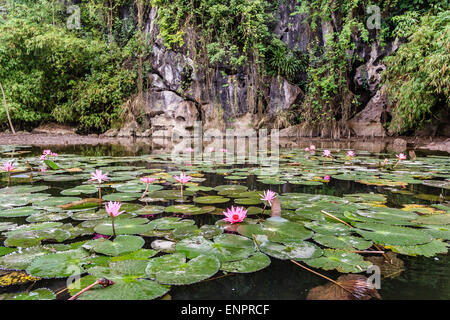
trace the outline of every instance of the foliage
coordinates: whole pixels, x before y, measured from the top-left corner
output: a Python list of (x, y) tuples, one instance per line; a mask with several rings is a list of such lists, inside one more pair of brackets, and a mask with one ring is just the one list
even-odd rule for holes
[(417, 24), (404, 29), (398, 29), (399, 36), (411, 34), (408, 42), (400, 47), (396, 54), (386, 58), (387, 70), (384, 75), (384, 80), (393, 103), (393, 119), (389, 127), (392, 132), (404, 133), (409, 129), (415, 128), (418, 124), (422, 124), (434, 114), (439, 108), (448, 110), (450, 87), (450, 71), (447, 67), (450, 61), (449, 47), (450, 43), (450, 11), (446, 10), (436, 15), (424, 15)]
[(198, 27), (201, 45), (195, 50), (204, 50), (211, 64), (229, 64), (234, 67), (243, 65), (251, 57), (264, 57), (266, 46), (272, 35), (269, 31), (269, 25), (273, 20), (274, 4), (266, 0), (194, 0), (190, 1), (180, 0), (152, 0), (152, 5), (158, 6), (158, 22), (160, 29), (160, 35), (165, 44), (169, 48), (181, 47), (188, 39), (187, 28), (191, 26)]
[[(103, 131), (110, 127), (111, 122), (118, 117), (123, 100), (134, 92), (135, 71), (123, 67), (124, 62), (131, 57), (128, 51), (114, 43), (109, 44), (100, 38), (101, 32), (87, 32), (91, 27), (87, 24), (84, 29), (71, 31), (66, 26), (65, 8), (62, 4), (43, 0), (34, 2), (24, 1), (8, 2), (8, 14), (0, 23), (0, 75), (10, 107), (10, 111), (13, 121), (25, 127), (35, 126), (41, 122), (52, 120), (77, 125), (81, 131)], [(5, 121), (6, 114), (1, 109), (0, 120)]]

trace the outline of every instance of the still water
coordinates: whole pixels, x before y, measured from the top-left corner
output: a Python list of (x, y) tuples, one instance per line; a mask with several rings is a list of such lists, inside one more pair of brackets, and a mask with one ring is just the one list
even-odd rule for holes
[[(289, 300), (306, 299), (309, 290), (329, 282), (287, 261), (272, 258), (270, 266), (260, 271), (248, 274), (217, 274), (209, 280), (187, 286), (173, 286), (169, 293), (172, 299), (262, 299), (273, 300), (282, 299)], [(403, 271), (389, 277), (381, 279), (381, 286), (378, 292), (384, 300), (395, 299), (450, 299), (450, 259), (448, 255), (440, 254), (431, 258), (402, 255), (398, 257), (404, 262)], [(270, 189), (280, 194), (294, 192), (340, 196), (353, 193), (375, 193), (384, 194), (387, 198), (386, 206), (398, 208), (405, 204), (431, 204), (436, 202), (416, 198), (411, 194), (392, 193), (390, 188), (363, 184), (352, 181), (344, 181), (331, 178), (329, 183), (317, 186), (306, 186), (290, 184), (270, 185)], [(131, 151), (121, 146), (109, 145), (100, 146), (82, 146), (52, 147), (52, 151), (62, 154), (77, 154), (85, 156), (138, 156), (144, 154), (149, 154), (152, 150), (144, 149)], [(65, 291), (65, 279), (59, 280), (51, 279), (38, 281), (31, 285), (33, 290), (42, 287), (49, 288), (55, 292), (63, 291), (56, 298), (66, 300), (69, 296)], [(222, 175), (207, 172), (201, 185), (213, 187), (231, 183)], [(439, 195), (440, 189), (422, 185), (410, 184), (405, 189), (414, 194), (428, 194)], [(248, 186), (248, 190), (266, 190), (269, 186), (258, 181), (255, 176), (250, 175), (247, 180), (239, 180), (238, 183)], [(52, 189), (45, 191), (57, 196), (61, 190), (76, 186), (80, 182), (51, 182)], [(201, 215), (188, 217), (195, 220), (197, 225), (213, 224), (222, 217), (214, 215)], [(1, 288), (0, 293), (11, 292), (18, 292), (30, 289), (31, 283)], [(163, 164), (138, 162), (128, 163), (149, 168), (164, 168), (168, 171), (176, 169)], [(341, 274), (335, 271), (318, 270), (324, 275), (335, 279)], [(29, 155), (39, 155), (44, 148), (32, 147)], [(386, 150), (377, 150), (377, 157), (384, 159)], [(151, 248), (150, 243), (156, 238), (146, 238), (145, 248)], [(19, 224), (26, 223), (24, 218), (14, 218), (14, 222)], [(428, 152), (417, 155), (429, 155), (437, 153)], [(322, 143), (321, 148), (333, 147)], [(219, 204), (215, 207), (225, 208), (227, 206)], [(87, 240), (91, 237), (84, 237), (76, 240)], [(173, 204), (169, 202), (163, 205), (167, 206)], [(170, 216), (170, 214), (163, 214), (160, 216)], [(348, 149), (353, 145), (346, 145)]]

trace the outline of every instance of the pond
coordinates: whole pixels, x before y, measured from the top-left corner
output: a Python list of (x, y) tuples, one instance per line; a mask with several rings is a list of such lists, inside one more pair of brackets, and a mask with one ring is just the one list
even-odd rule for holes
[[(0, 293), (2, 299), (68, 299), (101, 278), (113, 281), (102, 287), (100, 283), (80, 295), (77, 299), (290, 299), (307, 299), (313, 289), (331, 283), (316, 273), (335, 279), (346, 274), (359, 274), (368, 278), (380, 271), (378, 293), (382, 299), (450, 299), (449, 259), (447, 253), (450, 236), (450, 157), (441, 153), (407, 153), (407, 159), (399, 159), (396, 153), (384, 150), (352, 149), (356, 154), (348, 153), (352, 145), (341, 148), (321, 144), (315, 151), (298, 148), (283, 148), (266, 162), (256, 163), (248, 156), (231, 163), (221, 163), (218, 159), (230, 152), (226, 150), (205, 151), (203, 160), (185, 152), (185, 158), (175, 161), (169, 151), (132, 150), (115, 145), (51, 147), (53, 154), (42, 152), (49, 147), (24, 146), (0, 146), (2, 162), (12, 161), (15, 169), (9, 173), (3, 170), (0, 194), (0, 228), (2, 245), (0, 251)], [(232, 224), (224, 220), (223, 211), (241, 206), (246, 212), (246, 219)], [(114, 226), (104, 207), (108, 201), (120, 201), (122, 213), (114, 218)], [(100, 185), (103, 204), (99, 204), (99, 184), (90, 177), (97, 168), (109, 178)], [(271, 203), (260, 199), (266, 190), (274, 191), (277, 197)], [(182, 185), (174, 178), (183, 172), (192, 179)], [(141, 176), (155, 178), (148, 185), (140, 181)]]

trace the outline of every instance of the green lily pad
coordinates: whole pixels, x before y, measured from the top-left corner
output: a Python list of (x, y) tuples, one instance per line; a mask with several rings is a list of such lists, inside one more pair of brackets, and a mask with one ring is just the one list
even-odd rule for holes
[(358, 233), (366, 239), (368, 239), (380, 244), (401, 245), (414, 245), (427, 243), (433, 240), (432, 236), (424, 232), (417, 229), (389, 225), (376, 223), (354, 223), (357, 229), (353, 230)]
[(141, 197), (142, 195), (141, 193), (123, 192), (119, 193), (119, 192), (106, 195), (105, 195), (101, 198), (106, 201), (119, 201), (124, 202), (129, 201), (133, 201)]
[(120, 255), (124, 253), (135, 251), (141, 249), (145, 242), (143, 238), (137, 236), (123, 235), (119, 235), (112, 241), (102, 238), (96, 239), (84, 245), (84, 247), (90, 250), (106, 255), (112, 256), (116, 256)]
[[(278, 259), (285, 260), (289, 259), (296, 260), (308, 259), (322, 256), (322, 250), (317, 246), (311, 243), (305, 241), (293, 242), (284, 242), (283, 244), (265, 240), (263, 240), (259, 246), (262, 252), (268, 255)], [(261, 238), (265, 238), (260, 236), (256, 239), (259, 242)]]
[(187, 262), (184, 254), (176, 253), (175, 254), (162, 256), (157, 258), (152, 258), (148, 264), (146, 271), (147, 275), (151, 278), (162, 284), (179, 285), (184, 285), (196, 283), (211, 277), (218, 272), (220, 265), (219, 261), (215, 256), (200, 255)]
[(310, 266), (316, 268), (320, 268), (326, 270), (331, 270), (335, 269), (340, 272), (345, 273), (356, 273), (365, 272), (372, 263), (370, 262), (364, 261), (363, 257), (359, 254), (341, 250), (325, 249), (324, 251), (324, 255), (320, 257), (311, 259), (306, 259), (303, 261)]
[[(134, 218), (130, 219), (114, 219), (114, 223), (116, 235), (130, 234), (140, 234), (153, 229), (153, 226), (149, 224), (145, 224), (149, 221), (145, 218)], [(104, 222), (97, 224), (94, 228), (94, 232), (105, 235), (113, 235), (112, 223), (109, 221), (108, 222)]]
[(425, 244), (409, 246), (386, 246), (394, 252), (406, 255), (413, 256), (417, 256), (419, 255), (427, 257), (432, 257), (438, 254), (446, 254), (448, 250), (448, 244), (440, 240), (434, 240)]
[(54, 292), (49, 289), (45, 288), (41, 288), (28, 292), (17, 293), (7, 294), (2, 295), (2, 296), (5, 300), (52, 300), (56, 299), (56, 296)]
[(176, 252), (184, 253), (187, 257), (191, 259), (201, 255), (216, 256), (221, 262), (241, 260), (247, 258), (256, 251), (253, 243), (250, 239), (240, 236), (232, 234), (221, 234), (221, 235), (214, 237), (214, 242), (206, 239), (201, 236), (196, 236), (184, 239), (176, 244)]
[(183, 219), (176, 217), (164, 217), (158, 219), (152, 220), (148, 225), (152, 228), (150, 229), (163, 230), (172, 230), (180, 227), (185, 226), (193, 225), (196, 221), (188, 219)]
[(162, 285), (154, 281), (146, 279), (145, 270), (148, 261), (140, 260), (125, 260), (123, 261), (110, 262), (109, 267), (93, 267), (88, 270), (90, 275), (80, 279), (81, 284), (78, 288), (73, 282), (68, 288), (71, 295), (78, 293), (81, 289), (93, 283), (98, 279), (103, 277), (115, 283), (104, 288), (99, 285), (94, 286), (93, 288), (79, 296), (78, 300), (148, 300), (155, 299), (162, 296), (168, 292), (171, 287)]
[(330, 248), (339, 249), (347, 249), (351, 250), (353, 249), (364, 250), (370, 248), (372, 245), (372, 241), (368, 241), (363, 239), (359, 237), (349, 236), (337, 236), (329, 235), (315, 234), (313, 237), (314, 241), (315, 241), (322, 245)]
[(204, 196), (200, 197), (196, 197), (193, 201), (197, 203), (206, 204), (216, 204), (225, 203), (229, 201), (230, 200), (229, 198), (225, 198), (221, 196)]
[(244, 273), (250, 273), (259, 271), (269, 266), (271, 262), (270, 258), (266, 255), (260, 252), (258, 252), (246, 259), (238, 261), (227, 262), (223, 262), (220, 269), (225, 272)]
[(62, 278), (84, 273), (83, 265), (86, 261), (89, 255), (84, 249), (76, 249), (40, 256), (33, 260), (26, 270), (30, 275), (41, 278)]
[(195, 225), (189, 225), (187, 226), (179, 227), (173, 230), (172, 235), (173, 239), (178, 240), (195, 236), (201, 236), (206, 239), (210, 239), (222, 233), (222, 229), (216, 226), (210, 225), (204, 225), (199, 228)]

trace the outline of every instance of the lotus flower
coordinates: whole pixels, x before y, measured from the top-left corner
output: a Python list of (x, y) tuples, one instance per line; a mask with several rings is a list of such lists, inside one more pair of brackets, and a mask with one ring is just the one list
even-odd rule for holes
[(308, 148), (307, 146), (304, 150), (306, 151), (304, 152), (309, 152), (310, 150), (309, 146)]
[(227, 149), (220, 149), (221, 152), (226, 153), (227, 151)]
[(330, 176), (329, 175), (325, 175), (327, 176), (324, 176), (323, 180), (327, 182), (331, 181), (330, 180)]
[(229, 207), (226, 212), (223, 212), (223, 213), (226, 217), (222, 220), (224, 220), (232, 224), (234, 223), (241, 222), (246, 218), (247, 212), (243, 207), (238, 207), (234, 208), (232, 205), (231, 210)]
[(323, 153), (323, 157), (331, 157), (331, 151), (329, 150), (324, 150)]
[(261, 197), (263, 197), (259, 200), (266, 201), (271, 205), (272, 205), (271, 201), (276, 198), (276, 193), (270, 190), (266, 190), (268, 191), (264, 191), (263, 195), (260, 194)]
[(178, 181), (181, 185), (181, 187), (180, 192), (182, 198), (183, 196), (183, 184), (190, 181), (193, 178), (190, 176), (186, 175), (183, 173), (181, 173), (180, 176), (174, 176), (175, 180)]
[(15, 168), (14, 164), (10, 161), (11, 162), (7, 162), (3, 163), (3, 170), (9, 172), (13, 171)]
[(350, 150), (348, 151), (347, 152), (347, 156), (350, 157), (355, 157), (356, 155), (354, 151)]
[(112, 226), (114, 238), (116, 235), (116, 233), (114, 223), (114, 217), (115, 217), (121, 214), (126, 211), (119, 211), (122, 204), (119, 202), (115, 202), (109, 201), (105, 206), (105, 208), (109, 216), (111, 217), (112, 221)]
[(309, 150), (310, 148), (310, 151), (314, 152), (316, 149), (315, 145), (310, 145)]
[(141, 182), (146, 183), (146, 188), (141, 198), (142, 199), (144, 197), (148, 190), (149, 184), (155, 181), (156, 179), (157, 178), (145, 177), (141, 177), (140, 180)]
[(187, 152), (194, 152), (194, 149), (190, 147), (189, 147), (184, 150)]

